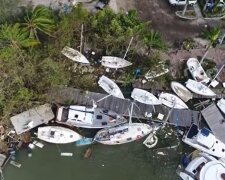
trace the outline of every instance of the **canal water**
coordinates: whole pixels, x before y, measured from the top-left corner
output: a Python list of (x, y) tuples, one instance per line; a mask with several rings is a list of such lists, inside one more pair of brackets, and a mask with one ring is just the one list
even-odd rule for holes
[[(32, 151), (32, 157), (28, 157), (28, 154), (26, 150), (22, 150), (16, 154), (16, 161), (22, 164), (21, 168), (16, 168), (8, 163), (3, 170), (4, 179), (7, 180), (117, 180), (174, 180), (179, 179), (176, 173), (177, 166), (180, 161), (184, 147), (178, 140), (176, 134), (176, 129), (167, 128), (157, 135), (159, 138), (159, 143), (153, 149), (149, 149), (144, 146), (141, 141), (115, 146), (107, 146), (99, 144), (91, 145), (92, 151), (91, 157), (87, 159), (84, 158), (84, 153), (88, 146), (80, 147), (76, 147), (75, 143), (64, 145), (45, 144), (44, 148), (41, 149), (37, 147)], [(73, 157), (64, 157), (60, 156), (60, 152), (73, 152)]]

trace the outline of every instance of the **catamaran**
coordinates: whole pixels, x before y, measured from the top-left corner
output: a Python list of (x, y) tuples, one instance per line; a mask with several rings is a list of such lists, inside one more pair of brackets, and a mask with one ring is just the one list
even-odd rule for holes
[(115, 127), (103, 129), (97, 132), (97, 133), (94, 138), (94, 140), (100, 143), (107, 145), (117, 145), (131, 142), (142, 138), (152, 132), (153, 132), (153, 128), (150, 125), (142, 123), (132, 123), (131, 119), (133, 108), (133, 104), (132, 102), (129, 122)]
[(174, 81), (172, 81), (171, 84), (171, 89), (185, 102), (186, 102), (191, 99), (192, 99), (193, 95), (186, 87), (179, 83)]
[(42, 140), (50, 143), (61, 144), (71, 143), (76, 141), (82, 138), (83, 137), (74, 131), (70, 129), (58, 126), (46, 126), (44, 127), (39, 127), (38, 130), (38, 138)]
[(144, 104), (155, 105), (160, 105), (161, 103), (153, 94), (147, 91), (142, 89), (134, 88), (131, 94), (131, 97), (137, 101)]
[(159, 99), (162, 103), (163, 104), (171, 108), (178, 109), (188, 109), (188, 107), (180, 98), (175, 95), (168, 93), (163, 93), (163, 92), (159, 95)]
[(68, 107), (63, 106), (58, 109), (57, 114), (57, 122), (59, 123), (68, 125), (73, 126), (87, 128), (97, 128), (95, 129), (101, 128), (105, 128), (114, 126), (122, 124), (128, 122), (125, 118), (110, 110), (105, 109), (101, 108), (92, 107), (80, 106), (76, 105), (72, 105)]
[(187, 66), (189, 71), (190, 71), (191, 74), (194, 79), (195, 80), (199, 82), (206, 83), (207, 83), (211, 80), (210, 79), (207, 75), (199, 62), (196, 58), (189, 58), (187, 62)]
[(99, 86), (103, 88), (108, 94), (114, 96), (118, 98), (124, 99), (124, 96), (117, 84), (113, 81), (107, 77), (103, 75), (103, 76), (100, 77), (98, 82)]

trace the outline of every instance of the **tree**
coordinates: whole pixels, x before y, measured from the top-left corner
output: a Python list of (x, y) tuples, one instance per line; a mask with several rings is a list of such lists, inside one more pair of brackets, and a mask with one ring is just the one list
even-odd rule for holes
[(0, 47), (3, 48), (6, 46), (10, 46), (17, 49), (19, 48), (23, 48), (32, 47), (38, 45), (38, 43), (35, 39), (29, 38), (29, 33), (25, 28), (21, 27), (21, 25), (17, 23), (13, 25), (11, 25), (5, 24), (0, 27)]
[(38, 32), (46, 34), (49, 36), (53, 36), (52, 34), (55, 28), (55, 22), (52, 13), (53, 12), (46, 7), (44, 6), (39, 5), (41, 6), (36, 6), (35, 9), (32, 10), (32, 12), (28, 12), (26, 17), (24, 18), (25, 22), (25, 23), (22, 24), (29, 30), (31, 39), (32, 38), (36, 38), (39, 42), (40, 41), (39, 39)]
[(219, 27), (212, 27), (214, 28), (207, 29), (207, 30), (203, 32), (203, 36), (209, 40), (210, 42), (207, 48), (206, 47), (206, 51), (201, 60), (200, 63), (202, 63), (207, 55), (209, 50), (213, 44), (214, 46), (219, 37), (221, 31)]

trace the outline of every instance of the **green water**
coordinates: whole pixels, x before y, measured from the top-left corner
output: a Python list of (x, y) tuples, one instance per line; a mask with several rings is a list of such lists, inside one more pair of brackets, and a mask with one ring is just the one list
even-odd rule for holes
[[(178, 144), (177, 141), (176, 136), (173, 134), (168, 137), (164, 134), (159, 136), (159, 144), (153, 149), (147, 149), (142, 143), (142, 141), (116, 146), (108, 146), (97, 144), (92, 145), (92, 154), (89, 159), (85, 159), (83, 155), (87, 147), (76, 147), (74, 143), (66, 145), (59, 145), (46, 144), (43, 149), (36, 147), (32, 152), (32, 157), (28, 157), (27, 152), (24, 150), (17, 153), (16, 161), (22, 164), (21, 168), (17, 168), (9, 164), (6, 165), (3, 172), (5, 180), (174, 180), (179, 179), (175, 172), (181, 156), (182, 146), (180, 145), (175, 148), (168, 148), (168, 146)], [(61, 157), (59, 152), (73, 152), (73, 157)], [(165, 155), (158, 154), (159, 152)]]

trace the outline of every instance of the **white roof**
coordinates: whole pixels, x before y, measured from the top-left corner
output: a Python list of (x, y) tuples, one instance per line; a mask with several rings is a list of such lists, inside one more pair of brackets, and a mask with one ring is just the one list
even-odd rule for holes
[(17, 134), (21, 134), (22, 133), (30, 130), (31, 129), (44, 123), (47, 123), (54, 118), (54, 115), (51, 108), (50, 104), (45, 104), (43, 105), (42, 105), (24, 112), (14, 116), (10, 118), (11, 121)]

